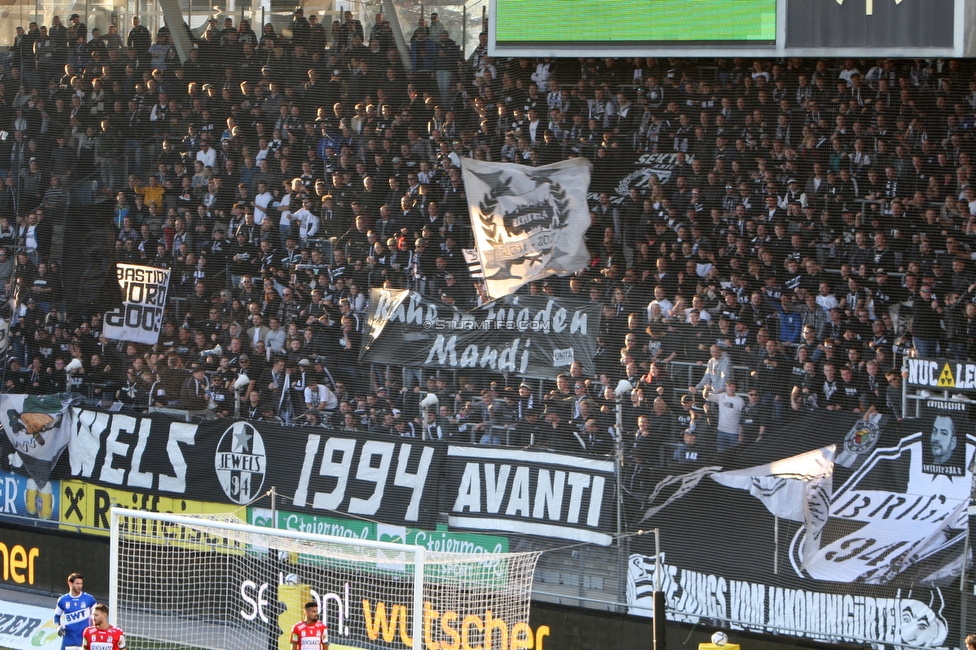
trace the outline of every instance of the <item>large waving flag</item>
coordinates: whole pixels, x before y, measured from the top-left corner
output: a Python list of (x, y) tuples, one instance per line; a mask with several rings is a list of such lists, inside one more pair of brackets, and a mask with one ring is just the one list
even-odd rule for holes
[(586, 198), (590, 180), (591, 164), (584, 158), (577, 158), (539, 167), (532, 167), (508, 163), (490, 163), (464, 158), (461, 165), (474, 236), (489, 296), (494, 299), (513, 293), (524, 284), (556, 274), (569, 275), (585, 267), (590, 259), (584, 236), (591, 223)]
[(744, 469), (715, 473), (710, 477), (720, 484), (737, 489), (747, 490), (762, 502), (773, 516), (806, 524), (806, 534), (801, 556), (804, 564), (812, 560), (819, 549), (822, 530), (828, 519), (829, 508), (833, 490), (832, 482), (836, 445), (825, 447), (763, 465)]
[(34, 482), (41, 488), (45, 487), (51, 472), (69, 442), (71, 434), (71, 420), (68, 410), (72, 397), (58, 393), (48, 395), (0, 394), (0, 422), (16, 452), (15, 457), (11, 459), (14, 466), (22, 464)]

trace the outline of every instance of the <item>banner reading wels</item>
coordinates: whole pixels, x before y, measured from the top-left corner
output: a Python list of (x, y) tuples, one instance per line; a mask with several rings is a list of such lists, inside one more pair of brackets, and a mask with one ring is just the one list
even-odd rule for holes
[(288, 501), (290, 512), (317, 517), (351, 516), (383, 522), (388, 530), (435, 529), (439, 512), (451, 512), (450, 527), (487, 533), (495, 531), (608, 544), (615, 526), (613, 463), (606, 459), (493, 447), (486, 447), (311, 428), (293, 428), (246, 421), (214, 421), (196, 425), (163, 418), (73, 409), (69, 451), (71, 472), (60, 484), (60, 524), (65, 529), (84, 525), (107, 531), (109, 507), (118, 505), (159, 512), (224, 512), (253, 503), (273, 486)]
[[(369, 434), (275, 426), (260, 422), (213, 421), (199, 425), (173, 421), (161, 416), (143, 416), (72, 409), (73, 429), (69, 449), (71, 479), (119, 491), (118, 502), (147, 509), (156, 498), (175, 498), (174, 512), (182, 511), (183, 500), (247, 506), (273, 486), (299, 511), (345, 513), (431, 529), (436, 523), (438, 483), (444, 444)], [(62, 523), (69, 524), (81, 519), (101, 525), (111, 500), (107, 494), (98, 501), (89, 501), (92, 515), (80, 515), (71, 507), (78, 494), (71, 481), (63, 481)]]

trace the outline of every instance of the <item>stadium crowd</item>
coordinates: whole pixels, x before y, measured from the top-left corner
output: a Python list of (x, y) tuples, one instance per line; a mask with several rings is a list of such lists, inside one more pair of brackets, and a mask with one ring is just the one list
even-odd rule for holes
[[(7, 392), (46, 393), (70, 390), (132, 409), (175, 407), (232, 417), (235, 381), (242, 375), (240, 417), (401, 435), (462, 436), (488, 444), (513, 444), (610, 454), (619, 379), (634, 387), (623, 398), (625, 444), (640, 465), (690, 461), (778, 430), (799, 414), (822, 409), (901, 416), (901, 360), (907, 353), (964, 360), (976, 357), (976, 199), (972, 156), (976, 119), (976, 82), (971, 65), (955, 60), (815, 60), (495, 59), (487, 55), (486, 34), (468, 58), (434, 13), (409, 35), (411, 71), (405, 68), (383, 15), (367, 30), (350, 12), (329, 27), (298, 9), (286, 34), (214, 19), (181, 65), (166, 27), (153, 36), (135, 18), (130, 30), (89, 31), (78, 17), (20, 30), (0, 80), (0, 145), (0, 280), (21, 286), (4, 386)], [(590, 265), (572, 276), (528, 285), (521, 291), (601, 303), (603, 316), (592, 377), (575, 364), (553, 384), (477, 373), (477, 377), (357, 364), (370, 287), (410, 288), (467, 310), (487, 300), (460, 252), (473, 244), (460, 168), (462, 157), (538, 166), (579, 155), (592, 161)], [(106, 339), (99, 314), (66, 313), (59, 264), (50, 258), (52, 223), (62, 217), (71, 236), (70, 188), (95, 179), (98, 201), (114, 203), (117, 260), (170, 268), (171, 307), (155, 347)], [(428, 391), (438, 393), (440, 405), (421, 420), (418, 402)], [(652, 157), (663, 172), (642, 176), (631, 173)]]

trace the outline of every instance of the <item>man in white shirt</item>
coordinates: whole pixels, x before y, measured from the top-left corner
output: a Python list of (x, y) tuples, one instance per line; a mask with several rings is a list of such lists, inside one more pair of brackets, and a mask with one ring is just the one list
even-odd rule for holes
[(542, 139), (542, 131), (544, 128), (540, 130), (541, 121), (539, 119), (536, 109), (531, 108), (528, 113), (528, 128), (530, 140), (533, 145), (534, 146), (540, 143)]
[(299, 223), (299, 237), (303, 244), (305, 243), (308, 238), (313, 237), (317, 234), (319, 226), (319, 218), (310, 210), (311, 202), (310, 198), (307, 197), (302, 200), (302, 206), (293, 214), (293, 218)]
[(254, 223), (259, 226), (267, 216), (267, 209), (273, 198), (273, 194), (267, 190), (267, 182), (261, 181), (258, 184), (258, 193), (252, 203), (254, 210)]
[(319, 380), (312, 385), (307, 386), (304, 390), (304, 399), (307, 411), (313, 412), (328, 411), (334, 410), (338, 405), (338, 401), (334, 392)]
[(730, 379), (726, 381), (724, 393), (712, 392), (710, 385), (706, 385), (702, 393), (705, 399), (718, 405), (719, 411), (719, 418), (717, 434), (717, 450), (720, 452), (731, 448), (744, 441), (740, 418), (744, 405), (744, 400), (736, 394), (736, 382)]
[(660, 285), (654, 288), (654, 299), (648, 304), (647, 311), (648, 320), (652, 320), (653, 314), (652, 305), (657, 304), (661, 310), (661, 316), (664, 318), (669, 318), (674, 304), (666, 297), (665, 289)]
[(200, 144), (201, 149), (196, 153), (195, 160), (202, 162), (205, 168), (207, 167), (214, 168), (216, 163), (216, 151), (211, 148), (208, 141), (205, 138)]
[(829, 315), (830, 310), (839, 306), (839, 302), (835, 295), (831, 291), (829, 283), (825, 282), (821, 282), (819, 288), (819, 294), (816, 299), (817, 304), (823, 309), (825, 313)]
[(39, 264), (40, 260), (37, 249), (38, 248), (37, 229), (38, 218), (35, 212), (30, 212), (27, 218), (27, 224), (24, 230), (24, 244), (28, 257), (35, 266)]

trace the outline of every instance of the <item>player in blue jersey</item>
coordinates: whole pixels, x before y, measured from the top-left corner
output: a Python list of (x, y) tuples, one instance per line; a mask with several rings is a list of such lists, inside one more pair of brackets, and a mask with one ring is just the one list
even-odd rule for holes
[(83, 633), (90, 624), (91, 612), (97, 601), (93, 596), (83, 591), (84, 577), (79, 573), (75, 572), (68, 576), (67, 581), (69, 588), (69, 592), (58, 599), (54, 616), (54, 621), (58, 628), (58, 633), (62, 638), (62, 650), (81, 650), (83, 643)]

